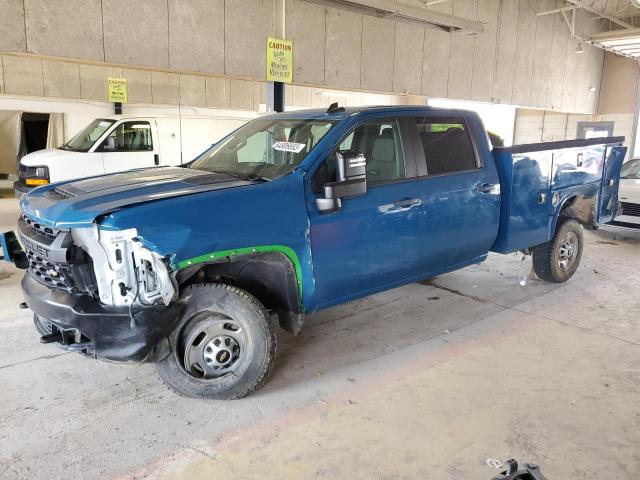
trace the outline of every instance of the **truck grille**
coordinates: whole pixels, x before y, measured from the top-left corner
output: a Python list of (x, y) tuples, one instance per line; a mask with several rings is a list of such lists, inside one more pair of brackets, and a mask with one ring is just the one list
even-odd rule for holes
[(48, 286), (65, 290), (70, 293), (77, 293), (84, 292), (92, 295), (96, 292), (95, 279), (91, 259), (84, 251), (73, 244), (70, 231), (66, 229), (57, 229), (46, 226), (24, 214), (18, 222), (18, 230), (28, 261), (28, 269), (35, 279)]
[(622, 206), (622, 213), (620, 214), (624, 215), (635, 216), (640, 217), (640, 204), (631, 203), (625, 202), (621, 202)]
[(21, 218), (30, 229), (36, 233), (44, 236), (52, 240), (56, 238), (59, 234), (60, 230), (45, 226), (41, 224), (27, 216), (23, 214)]
[(26, 253), (29, 264), (29, 269), (35, 278), (46, 285), (67, 290), (70, 294), (77, 290), (73, 276), (72, 266), (46, 260), (27, 248)]

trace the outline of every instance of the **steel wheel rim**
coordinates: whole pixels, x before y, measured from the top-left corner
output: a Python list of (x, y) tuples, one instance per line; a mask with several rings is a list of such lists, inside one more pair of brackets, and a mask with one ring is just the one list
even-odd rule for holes
[(246, 351), (246, 338), (245, 333), (238, 322), (222, 314), (214, 314), (195, 323), (183, 338), (184, 353), (183, 357), (184, 367), (187, 372), (194, 377), (205, 380), (218, 378), (233, 372), (238, 368)]
[(570, 270), (575, 262), (579, 252), (579, 244), (577, 235), (573, 232), (568, 232), (562, 241), (558, 253), (558, 265), (561, 270), (566, 271)]

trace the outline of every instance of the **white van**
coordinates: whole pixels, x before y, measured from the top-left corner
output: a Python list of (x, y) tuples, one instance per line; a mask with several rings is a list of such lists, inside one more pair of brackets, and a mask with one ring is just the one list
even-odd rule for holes
[(114, 116), (95, 119), (66, 143), (56, 148), (36, 151), (24, 156), (19, 162), (19, 180), (13, 184), (18, 198), (36, 186), (61, 181), (154, 166), (174, 166), (189, 162), (211, 145), (256, 116), (247, 111), (246, 116), (205, 117), (137, 116)]

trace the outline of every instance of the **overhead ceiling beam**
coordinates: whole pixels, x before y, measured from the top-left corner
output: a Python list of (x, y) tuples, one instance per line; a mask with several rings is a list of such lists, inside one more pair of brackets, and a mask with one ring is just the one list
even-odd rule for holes
[(581, 8), (602, 18), (610, 21), (625, 28), (634, 28), (632, 25), (617, 18), (600, 11), (587, 4), (581, 0), (564, 0), (567, 2), (577, 7)]
[(397, 0), (303, 0), (305, 2), (352, 12), (414, 24), (418, 24), (423, 26), (427, 24), (436, 26), (452, 32), (460, 32), (466, 34), (484, 33), (484, 25), (480, 22), (439, 12), (429, 9), (406, 4)]
[(537, 12), (536, 13), (537, 16), (541, 16), (559, 13), (568, 11), (576, 8), (574, 7), (576, 6), (564, 6), (566, 7), (556, 8), (554, 9)]

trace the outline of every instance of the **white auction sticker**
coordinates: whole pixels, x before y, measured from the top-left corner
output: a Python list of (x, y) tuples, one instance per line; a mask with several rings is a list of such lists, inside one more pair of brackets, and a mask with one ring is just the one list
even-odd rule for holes
[(291, 152), (298, 153), (305, 148), (306, 144), (291, 142), (278, 141), (273, 144), (273, 149), (279, 151)]

